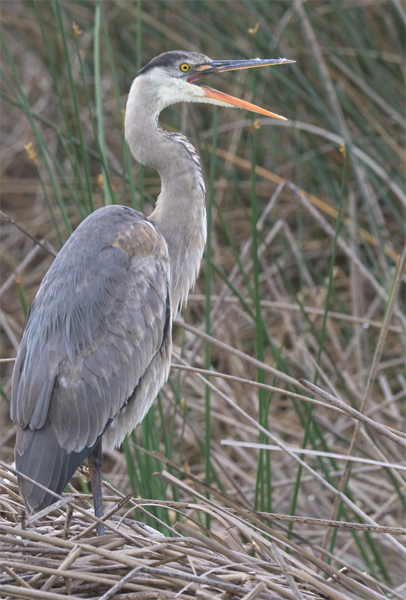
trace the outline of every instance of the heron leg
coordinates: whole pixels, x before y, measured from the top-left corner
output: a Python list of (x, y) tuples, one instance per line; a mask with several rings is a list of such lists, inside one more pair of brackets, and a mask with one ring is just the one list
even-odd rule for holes
[[(95, 516), (99, 518), (103, 517), (104, 514), (103, 509), (102, 486), (101, 481), (101, 477), (103, 457), (102, 450), (102, 441), (100, 440), (92, 450), (88, 456), (88, 462), (92, 485), (92, 489), (94, 504)], [(105, 528), (103, 524), (99, 524), (96, 530), (98, 536), (105, 535)]]

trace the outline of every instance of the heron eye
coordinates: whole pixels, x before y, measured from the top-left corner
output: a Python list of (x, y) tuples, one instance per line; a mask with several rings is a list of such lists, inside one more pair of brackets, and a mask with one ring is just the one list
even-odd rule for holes
[(186, 72), (190, 69), (190, 65), (186, 63), (184, 63), (180, 66), (180, 70), (184, 72)]

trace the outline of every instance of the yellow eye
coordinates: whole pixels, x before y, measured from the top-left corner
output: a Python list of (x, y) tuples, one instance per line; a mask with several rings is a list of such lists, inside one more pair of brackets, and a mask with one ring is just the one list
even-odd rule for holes
[(184, 63), (180, 66), (180, 70), (184, 72), (186, 72), (190, 69), (190, 65), (186, 63)]

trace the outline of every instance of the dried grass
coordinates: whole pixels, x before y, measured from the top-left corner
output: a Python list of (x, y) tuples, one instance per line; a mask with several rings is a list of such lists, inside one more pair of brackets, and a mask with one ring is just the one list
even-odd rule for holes
[[(205, 486), (195, 478), (188, 482), (178, 480), (165, 471), (159, 476), (178, 486), (189, 501), (161, 503), (182, 516), (166, 536), (143, 523), (112, 515), (125, 509), (125, 513), (160, 503), (154, 500), (139, 500), (114, 496), (111, 486), (107, 485), (105, 500), (110, 506), (106, 537), (94, 537), (95, 519), (91, 510), (76, 512), (75, 505), (88, 506), (88, 496), (74, 493), (60, 501), (27, 521), (13, 473), (3, 467), (0, 472), (1, 482), (0, 505), (0, 543), (1, 561), (0, 594), (9, 597), (60, 599), (69, 595), (88, 598), (125, 598), (129, 600), (139, 598), (225, 598), (242, 598), (246, 600), (275, 598), (306, 599), (329, 597), (338, 600), (345, 598), (383, 598), (372, 579), (362, 572), (353, 571), (351, 580), (346, 574), (348, 569), (337, 570), (318, 559), (311, 550), (288, 540), (279, 527), (271, 528), (272, 519), (266, 518), (262, 523), (259, 516), (220, 495), (212, 502), (204, 498)], [(210, 533), (201, 523), (201, 516), (204, 512), (210, 514), (215, 525)], [(322, 577), (323, 571), (329, 576), (328, 580)]]

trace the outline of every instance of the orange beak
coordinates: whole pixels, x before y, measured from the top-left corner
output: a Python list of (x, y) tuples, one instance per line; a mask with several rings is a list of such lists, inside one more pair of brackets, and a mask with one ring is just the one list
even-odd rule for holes
[[(196, 81), (205, 75), (232, 70), (253, 68), (278, 64), (287, 64), (297, 62), (295, 61), (282, 58), (278, 59), (267, 59), (263, 60), (259, 59), (241, 60), (215, 61), (194, 67), (192, 74), (187, 79), (190, 84)], [(203, 89), (206, 96), (226, 103), (237, 107), (281, 120), (288, 120), (284, 117), (266, 110), (253, 104), (205, 86), (198, 86)]]

